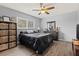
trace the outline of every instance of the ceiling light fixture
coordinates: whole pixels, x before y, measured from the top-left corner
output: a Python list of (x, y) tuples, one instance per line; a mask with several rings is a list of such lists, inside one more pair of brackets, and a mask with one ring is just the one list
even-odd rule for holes
[(55, 8), (54, 6), (48, 7), (44, 5), (42, 4), (44, 3), (40, 3), (40, 9), (33, 9), (33, 11), (41, 11), (37, 14), (39, 15), (43, 13), (48, 14), (50, 13), (48, 11)]

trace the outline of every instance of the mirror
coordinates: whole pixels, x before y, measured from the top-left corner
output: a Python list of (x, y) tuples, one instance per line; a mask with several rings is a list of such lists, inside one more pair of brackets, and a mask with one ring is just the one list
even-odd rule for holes
[(49, 21), (51, 22), (47, 22), (47, 27), (48, 31), (55, 31), (56, 29), (56, 21)]

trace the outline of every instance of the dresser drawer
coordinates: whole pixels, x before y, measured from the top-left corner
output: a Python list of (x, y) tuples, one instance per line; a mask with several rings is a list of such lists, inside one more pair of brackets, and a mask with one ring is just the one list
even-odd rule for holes
[(9, 24), (9, 29), (16, 29), (16, 24)]
[(0, 29), (8, 29), (8, 24), (6, 23), (0, 23)]
[(9, 48), (15, 47), (16, 46), (16, 42), (13, 42), (9, 43)]
[(9, 35), (16, 35), (16, 30), (9, 30)]
[(8, 44), (4, 44), (0, 45), (0, 51), (7, 49), (8, 49)]
[(8, 41), (8, 36), (3, 36), (5, 37), (0, 37), (0, 44), (3, 43), (9, 42)]
[(12, 41), (16, 40), (16, 36), (12, 36), (8, 37), (11, 39), (8, 40)]
[(7, 36), (8, 34), (8, 30), (0, 30), (0, 37), (3, 36)]

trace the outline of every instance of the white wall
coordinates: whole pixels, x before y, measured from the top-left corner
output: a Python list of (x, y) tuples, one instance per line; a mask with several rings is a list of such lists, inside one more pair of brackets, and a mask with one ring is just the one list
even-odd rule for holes
[[(32, 15), (40, 18), (47, 17), (48, 15), (44, 14), (38, 15), (39, 12), (35, 11), (32, 11), (32, 9), (39, 9), (40, 8), (40, 4), (38, 3), (18, 3), (20, 4), (16, 3), (0, 3), (0, 5), (5, 6), (9, 8), (11, 8), (18, 11), (24, 12), (24, 13)], [(46, 6), (48, 7), (51, 6), (55, 6), (55, 9), (49, 10), (49, 14), (50, 12), (49, 16), (52, 16), (50, 15), (54, 12), (58, 14), (71, 12), (78, 9), (78, 5), (79, 5), (78, 3), (47, 3), (45, 4), (45, 3), (42, 5), (46, 5), (46, 4), (50, 6)]]
[[(6, 7), (0, 6), (0, 16), (8, 16), (12, 17), (10, 16), (16, 17), (20, 17), (25, 18), (34, 22), (35, 26), (36, 29), (39, 25), (40, 28), (40, 20), (41, 22), (40, 18), (35, 17), (31, 15), (30, 15), (20, 12), (17, 11)], [(18, 35), (20, 31), (26, 31), (28, 29), (18, 29), (17, 31), (17, 35)]]
[[(78, 20), (77, 20), (77, 24), (79, 24), (79, 11), (78, 11)], [(78, 9), (79, 10), (79, 9)]]
[[(55, 20), (56, 21), (58, 26), (60, 27), (59, 38), (61, 40), (67, 41), (71, 41), (73, 39), (71, 38), (76, 38), (76, 24), (79, 23), (79, 22), (76, 21), (79, 21), (78, 15), (79, 17), (79, 11), (78, 13), (74, 10), (78, 10), (76, 8), (78, 7), (72, 4), (63, 4), (65, 5), (61, 4), (56, 4), (55, 11), (56, 14), (51, 14), (51, 16), (45, 17), (42, 19), (42, 22), (39, 18), (35, 17), (34, 17), (30, 15), (20, 12), (18, 12), (18, 11), (7, 8), (0, 6), (0, 16), (4, 16), (2, 15), (7, 16), (13, 16), (18, 17), (16, 16), (21, 17), (23, 17), (28, 19), (31, 20), (35, 21), (35, 27), (38, 28), (36, 27), (40, 26), (40, 20), (41, 22), (41, 26), (43, 29), (47, 27), (46, 24), (47, 21), (50, 21)], [(26, 31), (26, 29), (22, 30), (20, 30), (22, 29), (18, 30), (18, 34), (20, 31)]]
[(76, 26), (78, 18), (78, 14), (77, 11), (72, 12), (58, 15), (54, 14), (51, 14), (53, 15), (45, 18), (44, 17), (41, 23), (43, 29), (47, 27), (46, 24), (47, 26), (46, 22), (55, 20), (57, 24), (58, 27), (60, 27), (59, 36), (59, 40), (68, 41), (73, 41), (71, 40), (76, 38)]
[(29, 20), (31, 20), (35, 22), (35, 28), (36, 28), (40, 25), (39, 21), (40, 23), (40, 18), (34, 17), (34, 16), (23, 13), (12, 9), (6, 7), (0, 6), (0, 16), (8, 16), (12, 17), (10, 16), (16, 17), (20, 17), (25, 18)]

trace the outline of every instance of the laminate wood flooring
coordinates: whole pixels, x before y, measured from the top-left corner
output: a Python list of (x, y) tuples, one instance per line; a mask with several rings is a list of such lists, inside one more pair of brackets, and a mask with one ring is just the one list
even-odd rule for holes
[[(58, 41), (54, 41), (54, 43), (53, 43), (49, 46), (50, 47), (46, 49), (42, 55), (43, 56), (73, 56), (72, 49), (72, 44), (69, 42)], [(33, 52), (33, 50), (22, 45), (18, 45), (17, 47), (1, 52), (0, 51), (0, 56), (36, 56), (37, 54), (36, 54), (34, 50)], [(38, 56), (39, 56), (40, 55), (38, 55)]]

